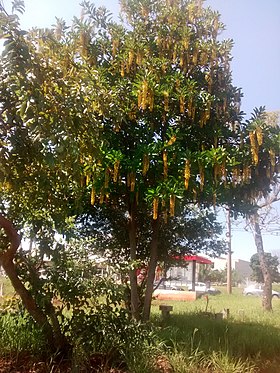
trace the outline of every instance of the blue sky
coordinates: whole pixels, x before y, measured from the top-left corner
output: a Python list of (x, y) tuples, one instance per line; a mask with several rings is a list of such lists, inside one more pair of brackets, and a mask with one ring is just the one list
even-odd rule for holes
[[(280, 44), (279, 40), (280, 30), (280, 0), (207, 0), (204, 4), (221, 12), (221, 20), (226, 24), (226, 30), (221, 36), (225, 38), (232, 38), (234, 42), (232, 67), (234, 84), (242, 88), (244, 95), (242, 102), (242, 110), (250, 114), (254, 107), (265, 105), (268, 111), (280, 110), (280, 97), (279, 93), (280, 83)], [(80, 12), (79, 0), (25, 0), (26, 10), (21, 22), (23, 28), (30, 28), (34, 26), (47, 27), (55, 23), (55, 17), (64, 18), (68, 23), (74, 15), (79, 16)], [(238, 227), (233, 226), (232, 249), (236, 258), (248, 260), (256, 251), (251, 233), (243, 231), (243, 224)], [(265, 251), (280, 252), (280, 235), (263, 234)], [(119, 11), (118, 0), (96, 0), (94, 4), (98, 6), (105, 5), (116, 17)], [(10, 0), (4, 0), (4, 4), (9, 8)]]

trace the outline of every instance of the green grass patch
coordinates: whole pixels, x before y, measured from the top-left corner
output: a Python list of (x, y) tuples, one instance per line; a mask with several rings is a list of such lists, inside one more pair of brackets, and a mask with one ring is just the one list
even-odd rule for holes
[[(256, 297), (247, 297), (242, 295), (241, 289), (233, 289), (233, 295), (227, 295), (224, 288), (222, 294), (215, 296), (203, 297), (195, 301), (153, 301), (151, 323), (147, 329), (144, 325), (132, 324), (129, 320), (121, 319), (92, 320), (85, 328), (80, 327), (70, 335), (74, 342), (73, 360), (72, 365), (79, 368), (84, 366), (91, 353), (97, 353), (108, 354), (109, 359), (114, 359), (122, 363), (130, 373), (158, 373), (160, 366), (170, 367), (169, 373), (278, 373), (280, 361), (279, 353), (280, 349), (280, 299), (273, 300), (274, 312), (263, 312), (261, 303), (263, 299)], [(27, 352), (34, 356), (42, 353), (47, 353), (47, 348), (40, 332), (24, 313), (8, 311), (0, 317), (0, 347), (1, 351), (0, 356), (16, 356), (21, 353)], [(169, 319), (163, 321), (159, 308), (159, 304), (168, 304), (174, 306)], [(214, 315), (226, 308), (230, 311), (228, 319), (215, 319)], [(85, 336), (91, 351), (84, 345)], [(98, 338), (93, 336), (99, 331)], [(82, 325), (87, 320), (81, 320)]]
[(9, 355), (17, 356), (18, 354), (27, 352), (35, 355), (40, 354), (47, 349), (46, 345), (40, 330), (36, 327), (32, 321), (20, 315), (5, 314), (5, 315), (0, 316), (0, 356), (4, 356)]
[[(233, 295), (222, 294), (215, 296), (209, 296), (209, 302), (207, 306), (207, 298), (203, 297), (193, 302), (165, 302), (153, 301), (153, 320), (159, 326), (158, 335), (165, 343), (170, 352), (170, 358), (177, 367), (175, 372), (253, 372), (264, 371), (273, 373), (277, 364), (279, 368), (280, 334), (280, 299), (273, 300), (274, 312), (263, 312), (261, 305), (261, 298), (243, 296), (241, 289), (234, 289)], [(165, 303), (173, 306), (173, 311), (170, 319), (163, 321), (160, 316), (159, 305)], [(215, 319), (214, 315), (226, 308), (230, 310), (230, 317), (225, 320)]]

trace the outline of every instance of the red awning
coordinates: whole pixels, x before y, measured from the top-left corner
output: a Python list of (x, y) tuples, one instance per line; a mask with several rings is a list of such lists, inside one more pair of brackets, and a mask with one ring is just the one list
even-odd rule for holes
[(197, 263), (204, 264), (210, 264), (214, 263), (210, 260), (204, 257), (197, 255), (187, 255), (180, 257), (176, 257), (176, 259), (180, 259), (185, 261), (190, 262), (196, 261)]

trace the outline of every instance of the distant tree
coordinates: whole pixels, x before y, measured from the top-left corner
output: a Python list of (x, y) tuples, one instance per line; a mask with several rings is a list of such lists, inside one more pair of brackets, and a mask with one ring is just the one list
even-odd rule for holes
[[(280, 265), (279, 260), (277, 256), (274, 256), (270, 253), (264, 253), (265, 259), (268, 267), (272, 282), (280, 282), (279, 263)], [(255, 281), (259, 283), (263, 283), (264, 282), (264, 278), (260, 262), (259, 256), (256, 252), (251, 258), (250, 261), (250, 265), (252, 269), (253, 273), (252, 272), (251, 278)]]
[(213, 283), (217, 283), (221, 284), (226, 282), (226, 274), (225, 270), (213, 270), (213, 269), (209, 271), (206, 277), (203, 281), (209, 281)]
[[(279, 156), (275, 157), (275, 152), (271, 149), (270, 151), (272, 163), (267, 168), (267, 174), (275, 173), (271, 180), (270, 191), (266, 195), (256, 194), (253, 198), (253, 202), (255, 206), (248, 216), (249, 226), (253, 234), (263, 278), (264, 285), (263, 300), (262, 302), (264, 310), (271, 311), (272, 309), (272, 281), (270, 263), (268, 262), (265, 254), (262, 236), (262, 231), (270, 229), (272, 222), (275, 223), (279, 226), (279, 216), (273, 208), (273, 204), (280, 200), (280, 187)], [(268, 115), (263, 113), (257, 122), (259, 127), (264, 128), (275, 128), (279, 130), (279, 114), (275, 115)], [(278, 139), (276, 138), (278, 145), (278, 149), (280, 149), (279, 145), (280, 141), (279, 134)]]
[[(199, 272), (199, 277), (200, 281), (204, 281), (202, 282), (209, 281), (215, 283), (223, 284), (227, 282), (227, 267), (221, 270), (213, 269), (209, 266), (204, 266)], [(234, 285), (242, 282), (243, 278), (242, 277), (237, 270), (233, 269), (232, 272), (232, 284)]]

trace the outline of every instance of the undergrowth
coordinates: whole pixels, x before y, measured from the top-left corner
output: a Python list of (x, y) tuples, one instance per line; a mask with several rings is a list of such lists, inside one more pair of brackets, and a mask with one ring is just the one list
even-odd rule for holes
[[(254, 373), (262, 372), (277, 373), (279, 369), (278, 353), (280, 349), (280, 324), (278, 316), (280, 302), (274, 304), (276, 310), (271, 314), (264, 313), (258, 305), (259, 299), (249, 299), (239, 297), (239, 307), (234, 306), (238, 297), (229, 298), (224, 295), (210, 299), (210, 314), (205, 313), (203, 299), (193, 303), (179, 302), (173, 303), (174, 309), (169, 320), (163, 320), (158, 312), (159, 302), (154, 302), (152, 319), (150, 324), (142, 325), (133, 321), (121, 314), (108, 315), (104, 314), (83, 320), (76, 325), (72, 325), (72, 330), (68, 337), (71, 339), (73, 347), (72, 358), (72, 372), (87, 371), (90, 359), (95, 358), (100, 365), (100, 373), (109, 372), (111, 366), (124, 372), (135, 373)], [(40, 354), (48, 355), (48, 349), (40, 331), (21, 309), (16, 312), (7, 312), (0, 316), (0, 356), (14, 356), (27, 352), (34, 356)], [(211, 316), (225, 304), (229, 305), (230, 311), (230, 317), (226, 320), (218, 320)], [(240, 315), (239, 309), (246, 309), (246, 315)], [(50, 363), (56, 356), (48, 356)]]

